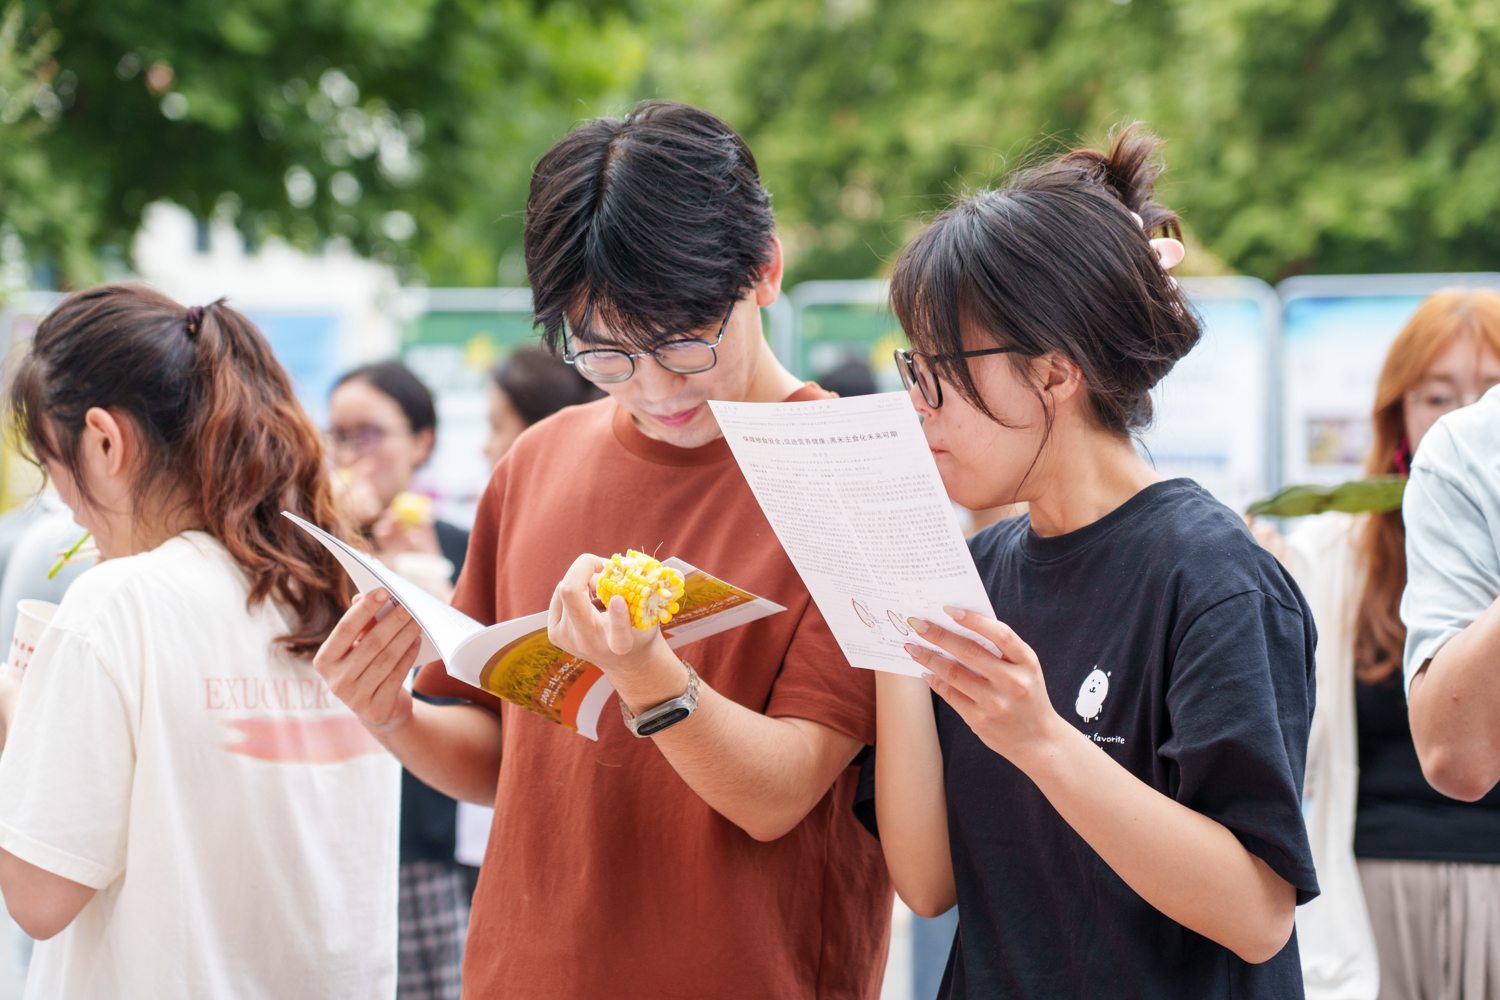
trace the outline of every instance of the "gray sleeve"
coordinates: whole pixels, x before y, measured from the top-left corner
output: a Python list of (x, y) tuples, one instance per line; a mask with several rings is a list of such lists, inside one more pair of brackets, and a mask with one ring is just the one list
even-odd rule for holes
[(1440, 423), (1424, 441), (1403, 497), (1403, 516), (1406, 532), (1407, 582), (1399, 610), (1407, 631), (1404, 658), (1404, 673), (1407, 690), (1416, 672), (1450, 639), (1472, 623), (1500, 594), (1500, 558), (1482, 506), (1466, 484), (1450, 433)]

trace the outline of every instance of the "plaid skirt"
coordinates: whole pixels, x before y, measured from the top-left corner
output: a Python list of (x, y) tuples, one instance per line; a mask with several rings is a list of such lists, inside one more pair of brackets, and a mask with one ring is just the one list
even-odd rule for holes
[(469, 893), (464, 874), (458, 864), (436, 861), (411, 861), (400, 864), (399, 905), (398, 1000), (460, 1000), (464, 944), (469, 922)]

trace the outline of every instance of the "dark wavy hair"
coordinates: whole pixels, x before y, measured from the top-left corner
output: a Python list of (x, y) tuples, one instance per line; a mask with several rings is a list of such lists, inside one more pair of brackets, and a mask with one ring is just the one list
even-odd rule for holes
[[(1161, 267), (1148, 239), (1153, 233), (1181, 236), (1177, 215), (1154, 199), (1159, 141), (1136, 124), (1117, 132), (1106, 151), (1082, 147), (1012, 176), (1002, 187), (969, 195), (936, 217), (907, 247), (893, 270), (891, 306), (914, 348), (936, 356), (963, 352), (965, 326), (1016, 352), (1007, 356), (1021, 378), (1031, 381), (1031, 361), (1053, 351), (1070, 359), (1080, 370), (1093, 417), (1101, 427), (1124, 436), (1148, 426), (1152, 418), (1151, 390), (1198, 341), (1201, 329), (1182, 291)], [(977, 409), (996, 420), (981, 398), (966, 359), (939, 362), (938, 371)]]
[(646, 351), (662, 341), (719, 323), (728, 307), (756, 284), (772, 257), (774, 217), (752, 153), (742, 137), (717, 116), (684, 104), (659, 100), (642, 103), (622, 118), (599, 118), (582, 123), (545, 153), (533, 173), (524, 227), (524, 249), (536, 323), (547, 346), (557, 352), (566, 337), (567, 321), (579, 337), (594, 340), (593, 322), (602, 316), (609, 324), (610, 342)]
[(250, 578), (250, 606), (271, 597), (294, 614), (297, 628), (278, 640), (297, 656), (311, 655), (325, 639), (348, 604), (345, 576), (332, 554), (280, 514), (284, 508), (344, 539), (349, 535), (336, 509), (320, 433), (296, 400), (287, 375), (252, 322), (220, 301), (191, 311), (152, 289), (107, 284), (70, 295), (38, 325), (28, 354), (19, 362), (9, 389), (9, 405), (15, 424), (35, 459), (54, 461), (70, 471), (86, 501), (92, 502), (80, 473), (79, 444), (88, 409), (99, 406), (128, 421), (140, 436), (143, 452), (131, 487), (141, 504), (179, 496)]

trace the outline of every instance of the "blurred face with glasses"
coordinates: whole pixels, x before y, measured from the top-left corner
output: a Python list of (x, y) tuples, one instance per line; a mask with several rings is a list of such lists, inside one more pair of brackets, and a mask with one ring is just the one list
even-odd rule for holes
[(683, 448), (701, 447), (722, 436), (707, 401), (782, 401), (802, 385), (778, 363), (763, 334), (759, 308), (770, 305), (779, 294), (782, 264), (779, 241), (771, 264), (749, 293), (726, 307), (721, 320), (704, 329), (685, 331), (664, 338), (648, 352), (610, 338), (608, 312), (589, 317), (590, 339), (569, 333), (563, 359), (611, 396), (631, 416), (637, 428), (647, 436)]
[(351, 514), (364, 526), (373, 523), (397, 495), (408, 488), (417, 469), (426, 462), (436, 440), (431, 427), (415, 434), (402, 408), (395, 400), (368, 383), (358, 379), (351, 379), (338, 386), (329, 397), (327, 440), (334, 466), (344, 471), (355, 487), (350, 491)]
[(1483, 342), (1472, 336), (1467, 335), (1459, 337), (1431, 363), (1413, 388), (1406, 392), (1403, 399), (1407, 440), (1414, 451), (1421, 439), (1443, 415), (1461, 407), (1470, 405), (1492, 387), (1500, 383), (1500, 358)]

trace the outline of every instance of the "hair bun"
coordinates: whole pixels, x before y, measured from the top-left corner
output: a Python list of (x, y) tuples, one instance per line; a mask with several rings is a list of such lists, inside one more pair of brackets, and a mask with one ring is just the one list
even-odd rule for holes
[(1176, 213), (1155, 201), (1155, 184), (1163, 169), (1158, 158), (1162, 142), (1138, 121), (1112, 131), (1107, 152), (1083, 147), (1063, 155), (1058, 164), (1077, 168), (1091, 181), (1104, 189), (1127, 209), (1141, 217), (1143, 227), (1148, 234), (1159, 230), (1180, 239), (1180, 228)]

